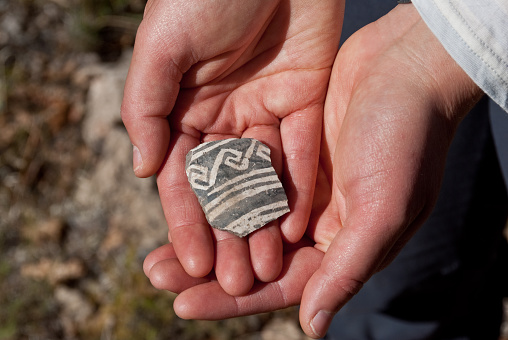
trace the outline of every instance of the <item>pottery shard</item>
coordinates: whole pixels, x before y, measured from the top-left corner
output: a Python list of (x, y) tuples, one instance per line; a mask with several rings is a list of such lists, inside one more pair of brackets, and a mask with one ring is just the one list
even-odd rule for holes
[(270, 149), (262, 143), (254, 139), (246, 138), (242, 139), (229, 139), (204, 143), (191, 150), (186, 157), (186, 173), (191, 186), (196, 195), (210, 225), (218, 229), (228, 231), (240, 237), (245, 236), (288, 212), (287, 198), (283, 187), (271, 164)]

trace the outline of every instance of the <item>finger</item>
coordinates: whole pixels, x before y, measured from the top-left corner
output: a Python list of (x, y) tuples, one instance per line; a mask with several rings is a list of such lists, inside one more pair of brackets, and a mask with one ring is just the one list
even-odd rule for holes
[(156, 0), (147, 0), (147, 2), (145, 6), (144, 13), (144, 18), (146, 18), (151, 12), (151, 10), (156, 2)]
[(178, 293), (196, 285), (211, 281), (207, 278), (195, 278), (187, 274), (178, 260), (171, 244), (168, 244), (155, 250), (147, 256), (143, 265), (145, 273), (154, 287), (158, 289), (163, 289)]
[(249, 253), (249, 248), (246, 240), (225, 231), (215, 229), (213, 230), (216, 240), (216, 253), (215, 272), (219, 283), (226, 293), (233, 296), (245, 295), (252, 287), (254, 283), (254, 277), (250, 262)]
[(281, 232), (286, 241), (294, 243), (301, 239), (306, 229), (312, 206), (312, 201), (316, 182), (322, 121), (322, 105), (315, 105), (317, 106), (303, 111), (293, 113), (282, 120), (280, 128), (282, 140), (284, 168), (283, 177), (283, 182), (288, 198), (289, 205), (291, 213), (287, 215), (282, 219), (281, 228)]
[(365, 210), (359, 209), (352, 213), (344, 223), (344, 227), (340, 228), (327, 251), (320, 267), (310, 279), (304, 290), (300, 312), (300, 320), (302, 328), (309, 336), (317, 338), (324, 336), (335, 313), (360, 290), (364, 283), (375, 273), (393, 245), (403, 232), (403, 222), (394, 220), (389, 221), (376, 220), (368, 216), (380, 216), (375, 208), (371, 207), (368, 214)]
[(283, 249), (279, 226), (277, 221), (273, 221), (261, 229), (253, 233), (249, 237), (249, 246), (251, 263), (254, 274), (257, 279), (263, 282), (268, 282), (274, 280), (280, 273), (282, 269), (283, 261), (282, 255)]
[(155, 174), (162, 164), (168, 148), (170, 135), (170, 130), (167, 118), (171, 111), (179, 91), (179, 84), (182, 74), (173, 60), (169, 49), (163, 50), (167, 44), (159, 40), (154, 33), (150, 20), (144, 20), (140, 26), (137, 35), (132, 59), (125, 85), (121, 113), (123, 121), (133, 145), (133, 167), (136, 175), (140, 177), (147, 177)]
[(332, 191), (331, 187), (332, 185), (331, 178), (328, 178), (327, 173), (330, 169), (326, 168), (326, 162), (321, 158), (318, 165), (318, 170), (316, 180), (316, 184), (311, 214), (309, 218), (309, 222), (305, 234), (315, 242), (315, 247), (325, 253), (328, 247), (332, 241), (340, 225), (340, 217), (335, 205), (331, 204)]
[(191, 287), (211, 281), (205, 277), (203, 278), (196, 278), (187, 274), (176, 257), (174, 258), (160, 261), (155, 264), (147, 275), (151, 283), (155, 288), (167, 290), (175, 293), (179, 293)]
[[(274, 221), (248, 236), (251, 263), (254, 274), (258, 280), (266, 282), (274, 280), (280, 273), (282, 267), (283, 253), (282, 240), (278, 221)], [(255, 138), (270, 148), (270, 158), (275, 171), (280, 177), (282, 173), (282, 150), (280, 138), (280, 131), (277, 123), (272, 125), (264, 125), (252, 127), (244, 131), (242, 138)]]
[(143, 270), (147, 277), (151, 269), (156, 263), (166, 259), (176, 258), (177, 257), (172, 244), (170, 243), (156, 249), (148, 254), (143, 263)]
[(247, 295), (235, 297), (227, 294), (217, 282), (210, 282), (193, 287), (182, 292), (175, 300), (174, 307), (176, 314), (183, 319), (197, 319), (216, 320), (271, 311), (288, 307), (299, 303), (304, 286), (308, 279), (317, 268), (323, 256), (321, 252), (311, 247), (305, 247), (284, 256), (284, 267), (279, 277), (274, 282), (266, 283), (258, 283)]
[(189, 185), (185, 171), (185, 158), (188, 151), (199, 144), (198, 138), (179, 133), (174, 134), (168, 157), (157, 177), (157, 181), (162, 205), (168, 225), (174, 250), (183, 267), (188, 274), (195, 277), (203, 277), (211, 271), (214, 261), (214, 253), (213, 242), (209, 226), (197, 199)]

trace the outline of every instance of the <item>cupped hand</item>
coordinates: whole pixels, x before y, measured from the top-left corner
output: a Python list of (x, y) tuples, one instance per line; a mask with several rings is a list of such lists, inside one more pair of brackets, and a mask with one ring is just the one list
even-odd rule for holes
[[(169, 227), (169, 234), (176, 254), (185, 271), (193, 277), (204, 277), (214, 267), (215, 275), (222, 286), (229, 294), (242, 295), (250, 289), (254, 280), (271, 281), (280, 273), (282, 266), (282, 240), (295, 243), (303, 236), (310, 213), (317, 169), (323, 107), (329, 77), (338, 44), (343, 7), (343, 0), (277, 0), (236, 1), (216, 0), (153, 0), (148, 2), (136, 39), (133, 57), (126, 83), (122, 108), (122, 118), (134, 147), (134, 171), (138, 177), (147, 177), (156, 174), (162, 204)], [(214, 229), (213, 234), (189, 185), (185, 173), (185, 156), (190, 149), (202, 142), (233, 137), (256, 138), (271, 148), (272, 162), (286, 189), (291, 212), (281, 219), (255, 232), (246, 240)]]
[(300, 320), (304, 332), (314, 337), (324, 336), (335, 313), (360, 290), (363, 284), (375, 273), (388, 265), (430, 214), (437, 199), (443, 174), (448, 149), (460, 121), (480, 98), (483, 93), (448, 54), (420, 17), (413, 5), (399, 5), (384, 17), (358, 31), (345, 44), (339, 52), (333, 69), (326, 101), (321, 156), (321, 165), (330, 187), (330, 198), (324, 199), (316, 193), (315, 208), (307, 233), (316, 243), (316, 247), (325, 253), (322, 263), (305, 286), (301, 299)]
[(429, 214), (437, 198), (448, 148), (457, 126), (470, 107), (480, 98), (481, 92), (445, 51), (423, 22), (412, 5), (400, 5), (384, 17), (354, 34), (341, 49), (334, 64), (326, 101), (321, 152), (312, 212), (307, 234), (313, 245), (301, 244), (287, 252), (284, 258), (284, 269), (279, 277), (271, 283), (259, 283), (244, 297), (232, 297), (222, 289), (213, 276), (196, 280), (183, 272), (181, 265), (166, 246), (152, 253), (145, 262), (145, 271), (156, 287), (181, 293), (175, 301), (175, 310), (182, 318), (216, 319), (267, 311), (300, 303), (300, 322), (304, 331), (311, 337), (324, 336), (333, 316), (362, 286), (373, 274), (388, 265)]

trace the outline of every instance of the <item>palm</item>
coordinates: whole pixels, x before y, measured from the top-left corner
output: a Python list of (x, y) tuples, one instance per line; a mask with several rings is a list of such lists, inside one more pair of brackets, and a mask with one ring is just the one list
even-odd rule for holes
[[(445, 157), (446, 148), (441, 147), (441, 154), (430, 148), (450, 141), (453, 124), (440, 117), (437, 109), (434, 116), (427, 113), (431, 103), (420, 99), (419, 95), (425, 91), (425, 82), (415, 83), (410, 72), (417, 73), (421, 79), (425, 77), (421, 64), (415, 65), (410, 46), (403, 43), (404, 35), (413, 28), (410, 21), (406, 26), (394, 15), (396, 11), (355, 33), (341, 49), (335, 63), (326, 102), (318, 181), (312, 219), (307, 233), (316, 243), (316, 247), (325, 253), (336, 235), (347, 224), (356, 224), (347, 220), (352, 216), (368, 215), (374, 217), (377, 224), (407, 225), (412, 223), (418, 216), (429, 212), (427, 201), (432, 201), (437, 193), (437, 187), (429, 184), (439, 182), (439, 168)], [(433, 163), (433, 169), (422, 168), (421, 159), (427, 156), (427, 152), (432, 152), (441, 163)], [(425, 187), (416, 186), (420, 176), (428, 176)], [(430, 146), (427, 138), (431, 128), (435, 144)], [(398, 205), (411, 201), (415, 206), (402, 208)], [(380, 222), (384, 215), (393, 220)], [(415, 201), (411, 195), (423, 198)]]
[[(162, 203), (170, 229), (170, 238), (185, 270), (195, 277), (206, 275), (214, 265), (218, 280), (228, 292), (235, 295), (246, 293), (256, 278), (262, 281), (271, 281), (279, 274), (282, 264), (282, 238), (295, 243), (303, 235), (310, 212), (317, 167), (323, 106), (327, 83), (340, 34), (341, 1), (325, 0), (311, 5), (301, 0), (233, 2), (227, 1), (152, 1), (148, 3), (144, 20), (139, 30), (133, 60), (126, 85), (122, 114), (132, 141), (143, 153), (143, 167), (137, 169), (136, 174), (142, 177), (151, 175), (158, 170), (158, 184)], [(247, 137), (259, 139), (271, 148), (273, 163), (286, 188), (291, 211), (281, 222), (277, 221), (251, 235), (247, 242), (223, 232), (214, 231), (213, 238), (197, 201), (190, 190), (183, 168), (186, 153), (201, 142), (232, 137)]]

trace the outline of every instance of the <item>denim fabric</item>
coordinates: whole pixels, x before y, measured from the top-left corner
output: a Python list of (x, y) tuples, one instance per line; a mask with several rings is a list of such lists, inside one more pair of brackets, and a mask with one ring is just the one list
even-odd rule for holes
[(489, 106), (492, 130), (497, 152), (501, 167), (504, 177), (505, 183), (508, 184), (508, 114), (496, 104), (490, 100)]

